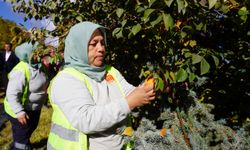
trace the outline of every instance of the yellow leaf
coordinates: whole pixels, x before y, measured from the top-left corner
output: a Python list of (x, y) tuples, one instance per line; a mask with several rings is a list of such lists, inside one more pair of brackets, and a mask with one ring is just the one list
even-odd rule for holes
[(144, 76), (148, 76), (152, 73), (151, 72), (147, 70), (147, 71), (144, 72)]
[(175, 78), (175, 74), (172, 72), (170, 72), (170, 77), (172, 81), (173, 81), (177, 80)]
[(133, 131), (134, 131), (132, 127), (126, 127), (122, 134), (128, 136), (130, 136), (131, 137), (133, 133)]
[(175, 24), (178, 29), (180, 29), (180, 25), (183, 23), (179, 20), (177, 20), (176, 24)]
[(184, 43), (184, 46), (188, 46), (188, 45), (190, 41), (188, 41)]

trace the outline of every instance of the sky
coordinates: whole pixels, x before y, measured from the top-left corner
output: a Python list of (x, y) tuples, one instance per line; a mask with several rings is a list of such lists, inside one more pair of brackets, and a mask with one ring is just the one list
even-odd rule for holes
[(25, 22), (24, 21), (24, 14), (20, 14), (13, 12), (11, 4), (7, 2), (5, 2), (2, 0), (0, 0), (0, 17), (4, 18), (2, 19), (7, 19), (14, 22), (18, 25), (19, 25), (23, 24), (26, 29), (30, 29), (34, 27), (38, 27), (38, 28), (42, 27), (44, 23), (42, 21), (28, 20)]
[[(12, 8), (11, 4), (2, 0), (0, 0), (0, 17), (3, 17), (1, 18), (6, 19), (14, 22), (18, 25), (23, 25), (27, 30), (31, 29), (35, 27), (36, 28), (45, 28), (50, 31), (55, 29), (55, 28), (54, 24), (51, 21), (47, 20), (40, 20), (36, 21), (35, 19), (24, 21), (24, 14), (16, 13), (12, 10)], [(48, 37), (47, 39), (46, 37), (45, 43), (55, 46), (58, 46), (58, 38)]]

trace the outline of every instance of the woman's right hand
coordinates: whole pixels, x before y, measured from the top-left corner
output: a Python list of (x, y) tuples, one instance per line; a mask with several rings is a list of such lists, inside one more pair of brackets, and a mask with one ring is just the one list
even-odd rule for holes
[(129, 107), (131, 110), (137, 107), (138, 107), (142, 106), (146, 104), (150, 104), (152, 100), (156, 99), (155, 98), (155, 94), (156, 96), (154, 89), (153, 90), (154, 86), (152, 83), (150, 86), (143, 86), (141, 85), (135, 88), (126, 98), (126, 99), (128, 103)]

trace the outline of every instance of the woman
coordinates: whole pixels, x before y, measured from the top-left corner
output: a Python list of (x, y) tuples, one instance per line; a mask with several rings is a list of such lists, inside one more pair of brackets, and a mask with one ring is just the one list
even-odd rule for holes
[(44, 72), (42, 71), (41, 64), (37, 62), (32, 59), (32, 51), (35, 50), (37, 44), (25, 43), (15, 48), (15, 52), (20, 61), (12, 70), (9, 75), (9, 82), (7, 88), (6, 97), (4, 101), (4, 107), (12, 126), (13, 140), (11, 149), (31, 149), (30, 143), (29, 138), (30, 140), (31, 135), (36, 128), (39, 120), (41, 109), (47, 97), (46, 91), (48, 86), (48, 81), (46, 77)]
[(60, 149), (88, 150), (120, 150), (124, 145), (122, 135), (117, 133), (117, 128), (118, 128), (126, 124), (126, 119), (131, 110), (148, 103), (155, 98), (155, 93), (153, 90), (153, 85), (145, 87), (143, 86), (135, 87), (129, 84), (119, 72), (114, 68), (104, 64), (104, 60), (106, 51), (106, 28), (90, 22), (83, 22), (73, 26), (70, 30), (66, 38), (64, 55), (65, 65), (64, 69), (58, 73), (51, 83), (48, 92), (54, 112), (52, 116), (52, 125), (47, 145), (47, 149)]

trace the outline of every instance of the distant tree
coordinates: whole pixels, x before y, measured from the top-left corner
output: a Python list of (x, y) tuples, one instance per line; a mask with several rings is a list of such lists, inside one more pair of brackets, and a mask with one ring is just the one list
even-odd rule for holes
[(14, 36), (16, 36), (15, 34), (11, 32), (11, 29), (17, 26), (14, 22), (7, 20), (6, 20), (1, 17), (0, 18), (0, 48), (3, 48), (4, 44), (4, 43), (8, 42), (12, 42), (11, 41)]

